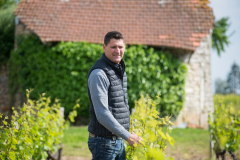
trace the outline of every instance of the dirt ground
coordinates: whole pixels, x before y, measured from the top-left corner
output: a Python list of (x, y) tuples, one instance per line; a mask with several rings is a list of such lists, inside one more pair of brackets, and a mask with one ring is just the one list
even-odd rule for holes
[[(194, 152), (196, 153), (192, 152), (189, 153), (185, 152), (186, 153), (181, 152), (183, 153), (179, 152), (180, 153), (175, 152), (170, 154), (167, 154), (168, 157), (171, 157), (175, 159), (173, 160), (215, 160), (216, 158), (214, 153), (214, 155), (212, 159), (210, 159), (210, 155), (209, 153), (203, 154), (205, 153), (201, 153), (197, 151)], [(228, 153), (226, 153), (225, 160), (233, 160), (230, 154)], [(234, 154), (237, 156), (235, 157), (239, 157), (239, 154), (238, 153)]]
[(80, 157), (68, 156), (62, 156), (61, 160), (92, 160), (89, 158)]

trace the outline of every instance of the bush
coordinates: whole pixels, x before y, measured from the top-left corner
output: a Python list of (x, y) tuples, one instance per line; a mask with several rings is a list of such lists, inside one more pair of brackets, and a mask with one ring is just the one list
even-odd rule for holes
[[(87, 76), (91, 67), (101, 56), (103, 52), (101, 44), (92, 44), (85, 42), (62, 42), (53, 47), (42, 44), (40, 40), (36, 37), (30, 37), (26, 38), (20, 38), (18, 41), (18, 50), (12, 52), (10, 63), (10, 90), (13, 95), (19, 86), (21, 86), (23, 93), (26, 88), (34, 88), (31, 98), (38, 99), (39, 93), (46, 92), (46, 94), (54, 99), (55, 98), (61, 99), (62, 106), (65, 107), (66, 115), (70, 111), (76, 100), (81, 96), (81, 109), (77, 110), (79, 115), (87, 117), (89, 116), (89, 104), (87, 86)], [(175, 118), (182, 107), (184, 99), (184, 86), (186, 71), (187, 73), (186, 67), (183, 63), (169, 53), (164, 53), (158, 50), (144, 46), (131, 46), (126, 49), (124, 59), (126, 63), (126, 72), (128, 76), (128, 95), (130, 108), (134, 107), (134, 101), (138, 99), (140, 94), (146, 95), (148, 93), (153, 99), (156, 95), (161, 94), (161, 99), (157, 107), (163, 117), (168, 114), (172, 114)]]
[(126, 61), (126, 71), (128, 79), (128, 96), (130, 108), (134, 106), (134, 101), (138, 100), (141, 94), (145, 96), (148, 94), (151, 98), (155, 99), (156, 95), (161, 95), (161, 99), (158, 99), (157, 109), (160, 113), (160, 116), (163, 117), (171, 114), (174, 119), (178, 114), (182, 108), (185, 96), (185, 90), (184, 92), (185, 83), (185, 79), (187, 71), (187, 67), (181, 61), (174, 57), (171, 53), (158, 50), (144, 46), (138, 46), (132, 46), (128, 48), (124, 56), (124, 60)]
[(174, 144), (174, 140), (169, 134), (171, 131), (171, 127), (169, 126), (173, 123), (170, 121), (170, 117), (160, 118), (159, 117), (159, 113), (156, 109), (156, 107), (157, 103), (149, 98), (150, 97), (145, 98), (142, 95), (141, 97), (135, 104), (135, 109), (136, 111), (132, 114), (130, 118), (131, 120), (130, 132), (134, 132), (135, 133), (142, 138), (143, 138), (142, 144), (137, 145), (135, 142), (134, 146), (127, 145), (126, 150), (127, 159), (130, 160), (140, 160), (144, 159), (159, 160), (170, 160), (174, 158), (168, 157), (164, 154), (164, 150), (169, 142), (172, 146)]
[[(59, 100), (56, 99), (54, 103), (50, 106), (51, 101), (49, 97), (45, 97), (43, 93), (40, 97), (38, 101), (33, 101), (29, 98), (18, 113), (13, 107), (13, 113), (10, 124), (7, 122), (8, 116), (4, 115), (0, 112), (0, 121), (1, 119), (0, 128), (0, 159), (9, 160), (13, 160), (17, 159), (26, 160), (32, 159), (37, 160), (42, 159), (46, 159), (48, 155), (47, 152), (48, 151), (54, 152), (59, 149), (60, 145), (62, 142), (64, 129), (66, 127), (64, 118), (60, 112), (60, 105)], [(70, 115), (72, 120), (75, 115), (76, 111), (74, 111)], [(80, 106), (78, 104), (73, 108), (75, 109)], [(27, 97), (28, 99), (29, 97), (30, 92), (28, 92)]]
[(209, 118), (210, 129), (210, 133), (212, 136), (214, 144), (214, 150), (218, 158), (221, 155), (225, 155), (226, 151), (229, 151), (232, 156), (234, 157), (234, 151), (236, 151), (240, 146), (240, 135), (239, 137), (240, 131), (240, 96), (234, 95), (215, 95), (214, 98), (214, 108), (215, 110), (213, 114), (213, 119)]

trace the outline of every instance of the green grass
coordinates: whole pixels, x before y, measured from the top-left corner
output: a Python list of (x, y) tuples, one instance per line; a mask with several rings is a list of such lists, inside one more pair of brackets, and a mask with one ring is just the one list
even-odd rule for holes
[(91, 154), (89, 150), (88, 149), (87, 140), (88, 142), (88, 133), (86, 125), (85, 127), (71, 127), (67, 130), (64, 133), (63, 143), (64, 145), (63, 151), (63, 155), (72, 156), (90, 157), (91, 157)]
[(190, 128), (182, 129), (177, 129), (177, 128), (172, 130), (171, 136), (174, 138), (175, 142), (174, 146), (168, 145), (165, 151), (167, 155), (167, 156), (171, 156), (175, 159), (180, 159), (178, 158), (185, 159), (208, 159), (209, 157), (210, 149), (209, 145), (210, 137), (208, 131), (209, 130), (195, 129)]
[[(174, 138), (175, 142), (174, 146), (168, 145), (166, 149), (165, 150), (166, 155), (172, 157), (176, 160), (193, 160), (197, 159), (204, 160), (209, 160), (209, 155), (210, 149), (209, 145), (210, 137), (208, 131), (209, 130), (195, 129), (188, 128), (186, 129), (173, 129), (171, 134), (170, 135)], [(68, 156), (75, 156), (91, 158), (91, 154), (89, 150), (88, 149), (87, 140), (88, 142), (88, 133), (86, 125), (85, 127), (71, 127), (67, 130), (65, 132), (63, 140), (64, 147), (63, 151), (63, 155)], [(239, 155), (240, 151), (235, 152)]]
[(208, 130), (196, 129), (189, 128), (185, 129), (174, 129), (171, 134), (174, 139), (175, 139), (176, 145), (180, 145), (189, 146), (196, 148), (196, 150), (200, 150), (202, 148), (206, 148), (206, 144), (208, 144), (210, 140), (210, 136), (209, 135)]
[[(174, 146), (167, 146), (166, 153), (168, 156), (179, 157), (191, 158), (192, 155), (198, 155), (196, 154), (206, 155), (207, 158), (209, 154), (209, 135), (207, 130), (195, 129), (173, 129), (171, 136), (174, 138), (175, 142)], [(87, 145), (88, 135), (87, 127), (70, 127), (69, 129), (65, 131), (65, 135), (63, 141), (64, 144), (63, 155), (73, 156), (90, 157), (91, 157), (91, 155)]]

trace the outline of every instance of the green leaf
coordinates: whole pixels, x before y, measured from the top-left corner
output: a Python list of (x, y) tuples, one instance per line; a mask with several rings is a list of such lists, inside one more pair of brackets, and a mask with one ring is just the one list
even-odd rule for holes
[(10, 150), (9, 154), (9, 158), (12, 160), (15, 160), (16, 156), (15, 158), (15, 152), (11, 152)]
[(167, 139), (172, 146), (173, 146), (175, 142), (173, 138), (168, 135), (170, 134), (166, 134)]
[(23, 113), (26, 109), (26, 106), (25, 105), (22, 109)]
[(5, 120), (3, 121), (4, 125), (7, 125), (8, 124)]
[(167, 138), (163, 132), (161, 132), (161, 130), (156, 131), (159, 132), (157, 133), (161, 135), (160, 136), (164, 139), (166, 139)]
[(12, 143), (14, 144), (18, 144), (18, 141), (14, 138), (12, 138)]

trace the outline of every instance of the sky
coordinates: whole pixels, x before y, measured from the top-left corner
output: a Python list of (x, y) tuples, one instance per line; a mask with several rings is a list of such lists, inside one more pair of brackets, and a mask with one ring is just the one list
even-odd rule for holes
[(222, 53), (220, 57), (218, 55), (216, 50), (212, 50), (211, 65), (211, 74), (212, 82), (213, 94), (215, 91), (214, 83), (217, 78), (219, 78), (226, 81), (227, 77), (227, 76), (231, 69), (231, 67), (234, 62), (239, 66), (240, 66), (240, 0), (210, 0), (210, 4), (209, 6), (213, 8), (213, 12), (215, 17), (215, 20), (219, 20), (223, 17), (229, 17), (229, 21), (231, 24), (228, 30), (227, 35), (229, 35), (234, 31), (236, 32), (229, 38), (230, 44), (225, 48), (225, 52)]

